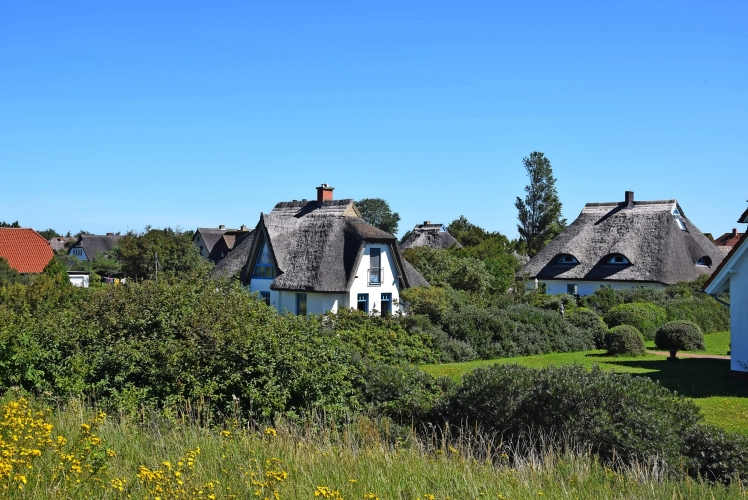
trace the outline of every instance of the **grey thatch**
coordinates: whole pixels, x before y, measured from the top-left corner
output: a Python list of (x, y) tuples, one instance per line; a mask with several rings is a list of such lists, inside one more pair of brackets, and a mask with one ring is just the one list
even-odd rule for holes
[(443, 224), (433, 224), (428, 221), (423, 224), (416, 225), (409, 235), (405, 238), (401, 244), (402, 250), (418, 247), (428, 247), (436, 249), (446, 249), (452, 247), (462, 248), (462, 246), (446, 229)]
[(84, 234), (79, 237), (68, 253), (72, 252), (72, 248), (81, 248), (83, 249), (88, 260), (92, 260), (99, 254), (107, 254), (118, 242), (123, 237), (119, 235), (96, 235)]
[(740, 223), (744, 223), (748, 224), (748, 208), (741, 216), (738, 221)]
[(213, 267), (208, 275), (213, 278), (231, 278), (241, 271), (247, 263), (249, 257), (249, 253), (254, 240), (255, 231), (251, 231), (241, 238), (240, 242), (234, 246), (232, 250)]
[(198, 228), (193, 235), (193, 242), (199, 233), (205, 245), (206, 250), (208, 254), (211, 252), (214, 246), (222, 237), (228, 230), (224, 228)]
[(209, 254), (208, 259), (216, 263), (225, 258), (233, 249), (237, 245), (250, 235), (250, 231), (246, 230), (235, 230), (227, 230), (213, 246)]
[[(394, 257), (401, 288), (418, 285), (427, 285), (426, 281), (403, 259), (394, 236), (364, 222), (351, 199), (343, 200), (326, 200), (322, 202), (304, 200), (278, 203), (269, 214), (263, 214), (255, 231), (242, 276), (244, 282), (249, 283), (254, 260), (259, 250), (260, 242), (267, 239), (278, 273), (270, 287), (275, 290), (312, 291), (319, 292), (348, 292), (353, 282), (365, 242), (378, 242), (388, 245)], [(240, 249), (241, 244), (232, 253)]]
[[(710, 274), (722, 260), (724, 255), (705, 235), (688, 220), (676, 200), (633, 202), (627, 203), (587, 203), (577, 219), (527, 263), (518, 274), (540, 279), (567, 279), (593, 281), (627, 281), (672, 284), (681, 281), (691, 281), (703, 274)], [(628, 264), (609, 264), (609, 258), (614, 255), (622, 255), (628, 260)], [(558, 263), (560, 256), (572, 256), (578, 263)], [(707, 262), (707, 267), (696, 263), (701, 259)], [(684, 230), (679, 226), (679, 219), (683, 224)]]

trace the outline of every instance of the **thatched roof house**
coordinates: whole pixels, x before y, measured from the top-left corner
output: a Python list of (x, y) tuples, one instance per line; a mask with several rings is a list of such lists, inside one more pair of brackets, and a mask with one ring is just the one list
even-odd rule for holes
[(122, 236), (111, 233), (104, 235), (98, 235), (84, 234), (80, 235), (68, 252), (68, 254), (76, 256), (81, 260), (85, 260), (92, 261), (99, 254), (105, 255), (109, 253), (113, 247), (117, 245)]
[(428, 247), (436, 249), (445, 249), (453, 247), (461, 248), (462, 246), (446, 229), (443, 224), (433, 224), (429, 221), (426, 221), (422, 224), (418, 224), (414, 228), (405, 238), (401, 244), (401, 249), (405, 250), (410, 248), (421, 247)]
[(394, 236), (366, 223), (351, 199), (332, 200), (333, 188), (324, 184), (317, 188), (317, 201), (304, 200), (278, 203), (269, 214), (262, 214), (252, 236), (237, 246), (212, 272), (212, 276), (226, 276), (234, 273), (240, 261), (245, 261), (240, 275), (243, 283), (280, 311), (290, 311), (298, 314), (336, 312), (339, 307), (351, 307), (368, 311), (390, 312), (398, 305), (400, 291), (408, 287), (428, 284), (412, 266), (403, 259)]
[(627, 191), (625, 202), (587, 203), (578, 218), (522, 268), (518, 274), (546, 283), (549, 293), (578, 293), (584, 295), (594, 292), (600, 285), (609, 285), (615, 288), (638, 286), (660, 287), (682, 281), (691, 281), (704, 274), (709, 274), (721, 261), (724, 254), (688, 219), (676, 200), (647, 201), (635, 202), (631, 191)]

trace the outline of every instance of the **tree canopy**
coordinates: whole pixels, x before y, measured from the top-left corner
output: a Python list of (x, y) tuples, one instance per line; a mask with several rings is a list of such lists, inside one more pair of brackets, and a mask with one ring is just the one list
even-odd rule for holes
[(516, 198), (515, 206), (518, 210), (519, 227), (520, 241), (526, 246), (527, 254), (533, 256), (565, 228), (566, 220), (561, 217), (562, 205), (558, 197), (550, 161), (542, 152), (532, 152), (530, 156), (523, 158), (523, 163), (531, 182), (525, 187), (525, 199)]
[(0, 221), (0, 228), (18, 228), (22, 227), (20, 226), (18, 221), (12, 222), (14, 223), (8, 223), (4, 221)]
[(361, 213), (364, 220), (370, 224), (380, 229), (393, 235), (397, 233), (400, 217), (398, 213), (392, 211), (389, 205), (384, 199), (378, 198), (365, 198), (354, 203)]
[(210, 263), (201, 257), (198, 249), (192, 242), (192, 233), (166, 227), (162, 229), (153, 229), (147, 226), (145, 231), (141, 233), (129, 232), (119, 240), (116, 257), (128, 278), (145, 279), (156, 277), (156, 256), (158, 260), (158, 273), (177, 274), (186, 274), (194, 271), (203, 272), (207, 271)]
[(10, 284), (15, 283), (21, 281), (21, 275), (16, 269), (12, 268), (6, 259), (0, 256), (0, 286), (6, 284)]

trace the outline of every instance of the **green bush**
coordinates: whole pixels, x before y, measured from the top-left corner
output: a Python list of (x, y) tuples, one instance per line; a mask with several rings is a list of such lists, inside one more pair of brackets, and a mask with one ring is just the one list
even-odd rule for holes
[(626, 463), (657, 457), (675, 464), (683, 448), (683, 437), (702, 417), (694, 401), (676, 395), (647, 378), (604, 372), (598, 368), (588, 371), (580, 366), (554, 366), (538, 370), (510, 364), (478, 369), (464, 376), (461, 386), (436, 409), (438, 417), (456, 425), (464, 423), (482, 427), (485, 431), (501, 433), (506, 440), (514, 439), (528, 432), (541, 433), (561, 446), (571, 443), (589, 447), (606, 459), (617, 458)]
[(603, 318), (609, 328), (621, 325), (629, 325), (634, 327), (639, 330), (646, 340), (653, 340), (657, 329), (667, 321), (667, 311), (661, 307), (651, 303), (641, 303), (637, 302), (618, 305), (606, 313)]
[(605, 338), (608, 328), (602, 319), (593, 311), (587, 308), (581, 307), (568, 310), (565, 314), (565, 319), (578, 328), (587, 332), (591, 337), (597, 349), (601, 349), (606, 348)]
[(635, 327), (627, 325), (622, 325), (611, 328), (608, 332), (605, 339), (608, 353), (614, 355), (631, 355), (635, 356), (644, 355), (646, 351), (643, 336)]
[(727, 432), (723, 429), (705, 425), (696, 425), (686, 434), (683, 452), (689, 475), (706, 479), (710, 481), (728, 484), (748, 477), (748, 438), (734, 433)]
[(431, 409), (442, 393), (436, 378), (411, 365), (391, 365), (384, 363), (367, 360), (361, 363), (359, 385), (363, 400), (371, 409), (377, 415), (395, 416), (410, 422), (412, 418), (418, 419)]
[(681, 298), (668, 301), (665, 305), (668, 321), (682, 320), (689, 321), (697, 324), (705, 334), (723, 331), (728, 331), (730, 328), (730, 318), (729, 309), (720, 304), (711, 297), (702, 294), (696, 295), (691, 298)]
[(687, 321), (674, 321), (665, 324), (657, 330), (655, 338), (655, 344), (658, 348), (672, 352), (682, 350), (705, 350), (703, 333), (697, 324)]
[(582, 297), (579, 305), (595, 310), (599, 314), (604, 315), (614, 308), (623, 304), (641, 302), (660, 303), (668, 298), (663, 290), (643, 287), (620, 289), (615, 290), (608, 286), (602, 286), (592, 294)]

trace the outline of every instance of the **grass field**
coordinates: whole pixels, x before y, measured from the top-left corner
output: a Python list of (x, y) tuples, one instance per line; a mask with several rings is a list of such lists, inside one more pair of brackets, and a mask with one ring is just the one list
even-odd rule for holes
[[(423, 370), (436, 376), (447, 376), (458, 379), (464, 374), (478, 367), (498, 363), (516, 363), (526, 366), (537, 368), (553, 365), (579, 364), (587, 368), (598, 365), (601, 369), (647, 377), (678, 393), (691, 398), (702, 408), (707, 422), (748, 436), (748, 383), (730, 378), (730, 360), (712, 359), (682, 358), (677, 362), (668, 362), (665, 357), (652, 354), (640, 357), (609, 356), (602, 350), (569, 353), (560, 353), (459, 363), (421, 366)], [(725, 355), (729, 347), (729, 332), (705, 335), (707, 350), (695, 353), (704, 354)]]

